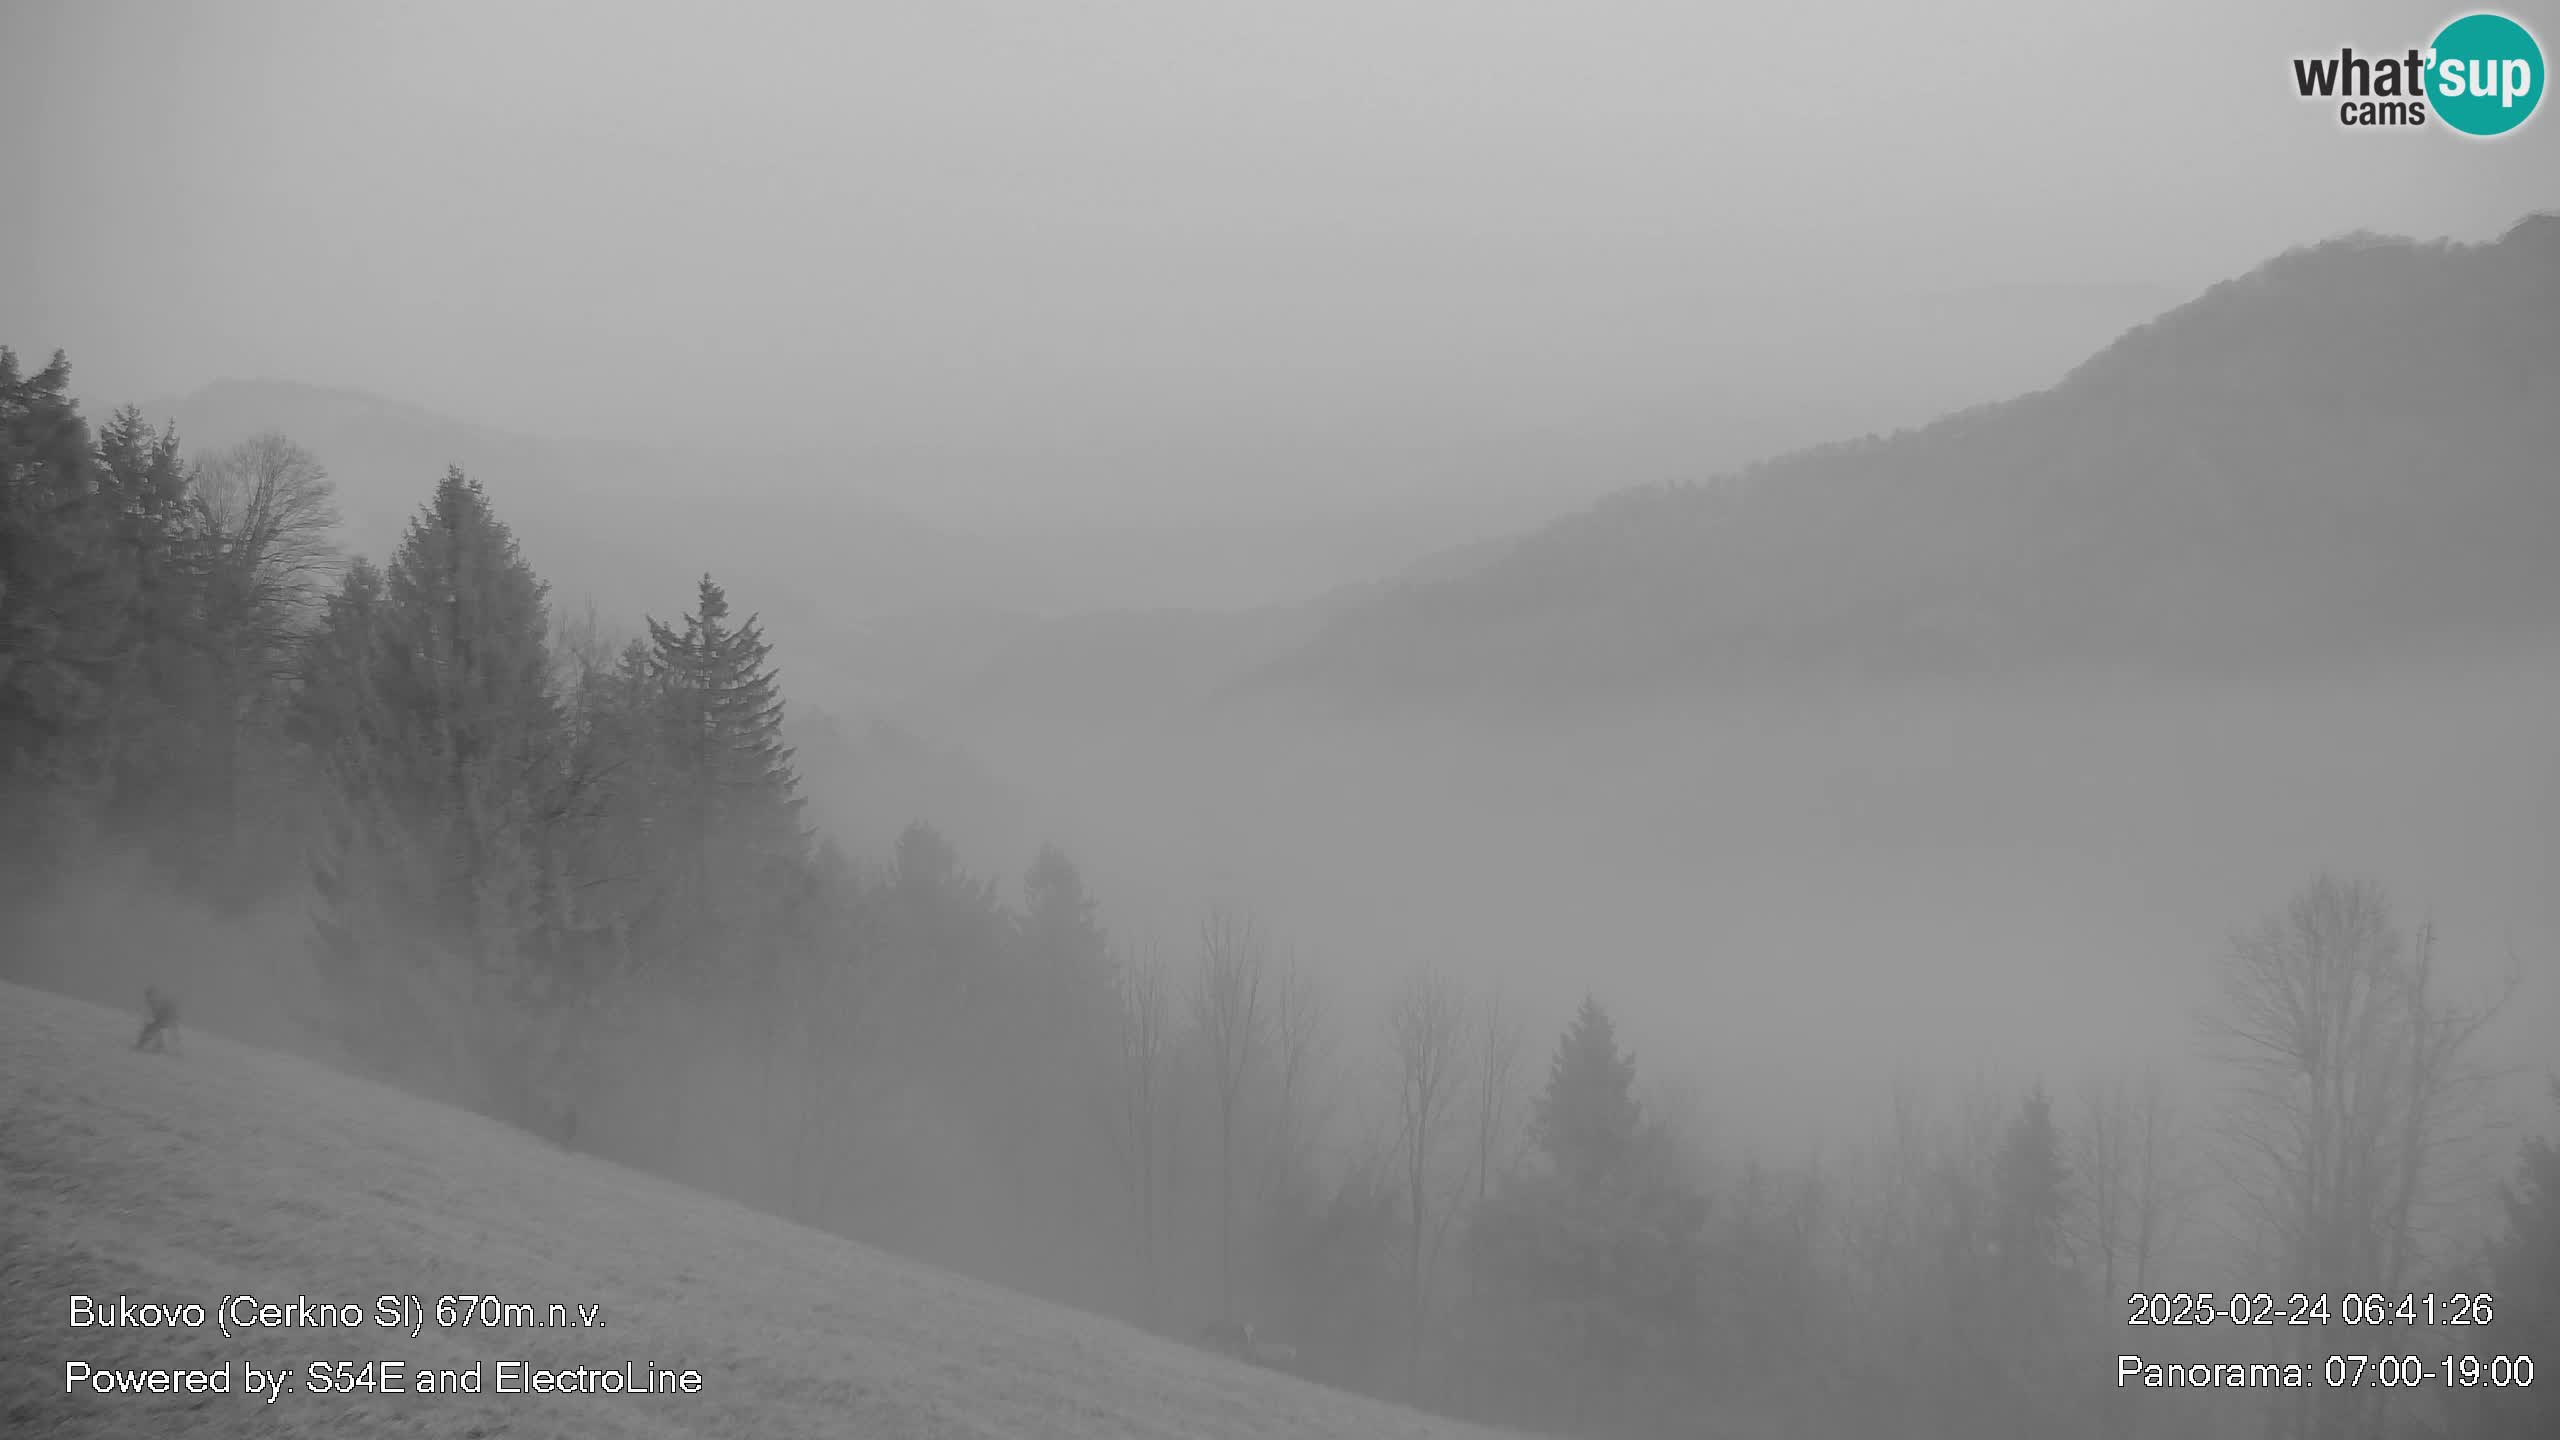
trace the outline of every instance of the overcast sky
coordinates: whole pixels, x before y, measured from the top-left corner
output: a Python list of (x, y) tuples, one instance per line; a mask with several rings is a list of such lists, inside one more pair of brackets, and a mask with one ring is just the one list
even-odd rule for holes
[[(891, 494), (958, 496), (1018, 513), (1436, 485), (1646, 480), (1717, 435), (1800, 414), (1817, 428), (1927, 353), (1875, 337), (1951, 296), (2033, 306), (2043, 287), (2151, 287), (2176, 299), (2287, 247), (2358, 227), (2478, 240), (2560, 200), (2560, 120), (2492, 144), (2427, 130), (2354, 132), (2288, 93), (2290, 55), (2419, 45), (2457, 11), (2410, 3), (1908, 4), (1103, 3), (738, 5), (1, 3), (0, 344), (71, 349), (92, 402), (174, 393), (225, 375), (351, 385), (476, 420), (547, 432), (847, 451)], [(2510, 6), (2553, 48), (2560, 5)]]

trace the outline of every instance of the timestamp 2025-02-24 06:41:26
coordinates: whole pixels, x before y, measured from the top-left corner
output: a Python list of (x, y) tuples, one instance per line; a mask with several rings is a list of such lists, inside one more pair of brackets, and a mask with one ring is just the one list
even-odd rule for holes
[(2162, 1327), (2262, 1326), (2445, 1327), (2483, 1326), (2492, 1322), (2496, 1312), (2495, 1298), (2486, 1292), (2404, 1293), (2393, 1295), (2371, 1292), (2273, 1294), (2266, 1292), (2149, 1292), (2128, 1295), (2126, 1325)]

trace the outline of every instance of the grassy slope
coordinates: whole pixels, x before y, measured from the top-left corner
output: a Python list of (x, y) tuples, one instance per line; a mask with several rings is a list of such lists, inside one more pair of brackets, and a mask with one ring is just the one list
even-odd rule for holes
[[(128, 1016), (44, 992), (0, 983), (0, 1432), (16, 1435), (219, 1434), (1077, 1436), (1458, 1436), (1477, 1432), (1212, 1356), (1110, 1322), (916, 1266), (304, 1061), (191, 1032), (170, 1055), (135, 1052)], [(69, 1328), (71, 1294), (215, 1305), (227, 1293), (370, 1304), (379, 1293), (493, 1292), (513, 1301), (602, 1305), (603, 1330), (262, 1330), (242, 1334)], [(505, 1358), (550, 1365), (654, 1364), (704, 1373), (694, 1396), (316, 1395), (299, 1384), (309, 1362), (399, 1359), (419, 1368)], [(235, 1393), (202, 1397), (64, 1394), (64, 1366), (73, 1358), (103, 1366), (290, 1366), (296, 1386), (272, 1405)]]

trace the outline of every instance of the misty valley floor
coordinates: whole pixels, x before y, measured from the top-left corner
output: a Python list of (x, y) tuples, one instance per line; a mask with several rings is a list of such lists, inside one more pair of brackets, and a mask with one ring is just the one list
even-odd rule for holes
[[(1161, 1437), (1200, 1440), (1247, 1436), (1442, 1437), (1488, 1434), (1242, 1365), (1111, 1322), (935, 1272), (297, 1059), (189, 1031), (174, 1054), (136, 1052), (129, 1016), (48, 993), (0, 983), (0, 1430), (15, 1435), (742, 1435)], [(206, 1307), (243, 1292), (273, 1303), (359, 1303), (370, 1323), (376, 1296), (494, 1293), (510, 1304), (600, 1306), (601, 1328), (385, 1328), (72, 1329), (71, 1296)], [(396, 1361), (417, 1372), (522, 1360), (537, 1366), (699, 1370), (699, 1394), (603, 1395), (313, 1394), (311, 1363)], [(232, 1368), (232, 1393), (202, 1396), (65, 1394), (66, 1364), (77, 1359), (99, 1368)], [(241, 1366), (292, 1373), (274, 1403), (240, 1393)]]

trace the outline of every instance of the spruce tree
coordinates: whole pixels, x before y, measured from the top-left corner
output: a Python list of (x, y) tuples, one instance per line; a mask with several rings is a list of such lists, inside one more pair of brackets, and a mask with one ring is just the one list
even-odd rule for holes
[(150, 841), (154, 854), (191, 876), (214, 850), (196, 823), (205, 809), (202, 759), (207, 697), (202, 660), (202, 569), (194, 540), (193, 497), (174, 429), (154, 429), (130, 406), (117, 412), (98, 434), (94, 475), (100, 541), (123, 601), (123, 635), (101, 697), (97, 737), (104, 821), (110, 830)]
[(1110, 941), (1096, 914), (1097, 907), (1072, 859), (1056, 845), (1044, 845), (1024, 876), (1021, 928), (1026, 965), (1023, 1008), (1040, 1017), (1038, 1024), (1056, 1032), (1061, 1026), (1100, 1026), (1107, 1015), (1112, 983)]
[(784, 704), (757, 617), (732, 625), (725, 591), (706, 574), (699, 581), (696, 606), (677, 626), (649, 619), (648, 677), (658, 718), (660, 775), (678, 833), (671, 843), (676, 912), (661, 918), (667, 939), (696, 966), (716, 970), (712, 954), (748, 939), (741, 930), (748, 916), (770, 913), (778, 895), (787, 893), (806, 851), (792, 750), (782, 740)]
[(1634, 1057), (1619, 1050), (1613, 1025), (1597, 1001), (1587, 997), (1557, 1045), (1544, 1090), (1533, 1105), (1530, 1135), (1546, 1162), (1542, 1169), (1507, 1179), (1471, 1223), (1466, 1245), (1483, 1292), (1493, 1303), (1517, 1309), (1541, 1338), (1533, 1355), (1514, 1356), (1519, 1379), (1531, 1380), (1538, 1362), (1562, 1369), (1530, 1387), (1572, 1397), (1555, 1422), (1578, 1428), (1594, 1419), (1590, 1406), (1619, 1403), (1638, 1377), (1670, 1374), (1695, 1364), (1705, 1200), (1680, 1179), (1670, 1161), (1668, 1134), (1645, 1122), (1633, 1093)]
[[(2549, 1367), (2560, 1350), (2560, 1144), (2539, 1136), (2525, 1140), (2515, 1180), (2501, 1187), (2506, 1231), (2489, 1249), (2478, 1283), (2463, 1288), (2484, 1292), (2494, 1306), (2487, 1327), (2474, 1332), (2478, 1342), (2468, 1346), (2486, 1365), (2493, 1356), (2530, 1356)], [(2523, 1440), (2560, 1433), (2560, 1389), (2543, 1376), (2534, 1384), (2486, 1383), (2457, 1390), (2455, 1411), (2462, 1423), (2459, 1433), (2485, 1440)], [(2552, 1097), (2560, 1102), (2560, 1081), (2553, 1082)], [(2494, 1377), (2511, 1383), (2511, 1373)]]
[(1586, 997), (1552, 1058), (1546, 1087), (1533, 1106), (1531, 1134), (1558, 1176), (1576, 1188), (1591, 1188), (1617, 1173), (1629, 1159), (1639, 1130), (1640, 1106), (1633, 1097), (1634, 1057), (1619, 1052), (1612, 1022), (1594, 998)]
[(796, 820), (800, 807), (792, 751), (782, 740), (784, 706), (767, 642), (754, 615), (733, 626), (724, 590), (706, 573), (699, 582), (696, 610), (685, 616), (680, 629), (651, 619), (648, 626), (673, 751), (707, 832), (797, 835)]
[(114, 512), (100, 484), (88, 427), (68, 393), (69, 363), (59, 351), (43, 370), (26, 375), (13, 352), (0, 347), (0, 779), (40, 768), (62, 779), (89, 779), (88, 756), (71, 753), (97, 733), (126, 645), (131, 593), (130, 571), (118, 562)]
[(317, 874), (323, 899), (319, 949), (323, 964), (361, 993), (381, 995), (384, 983), (419, 982), (465, 1031), (476, 1080), (492, 1079), (490, 1047), (506, 1045), (488, 1026), (503, 1003), (539, 998), (561, 898), (543, 824), (555, 779), (559, 717), (551, 689), (545, 592), (479, 486), (454, 468), (412, 522), (378, 582), (368, 566), (349, 572), (306, 650), (306, 683), (296, 718), (330, 780), (336, 808)]
[(1027, 1215), (1056, 1204), (1034, 1181), (1034, 1159), (1064, 1174), (1082, 1158), (1064, 1139), (1087, 1114), (1088, 1099), (1110, 1083), (1108, 1057), (1116, 1048), (1117, 1003), (1108, 937), (1074, 860), (1056, 845), (1044, 845), (1024, 876), (1012, 978), (995, 1017), (997, 1049), (998, 1121), (1013, 1201)]
[(2020, 1284), (2041, 1283), (2058, 1273), (2063, 1263), (2062, 1231), (2070, 1203), (2070, 1177), (2046, 1092), (2039, 1086), (2029, 1093), (2005, 1134), (1998, 1162), (1995, 1226), (2002, 1270)]
[(522, 558), (511, 532), (495, 515), (481, 486), (451, 468), (425, 510), (414, 520), (385, 574), (377, 693), (396, 739), (394, 795), (420, 833), (439, 835), (444, 872), (438, 896), (445, 935), (482, 973), (499, 964), (531, 919), (527, 844), (558, 721), (550, 683), (546, 588)]

